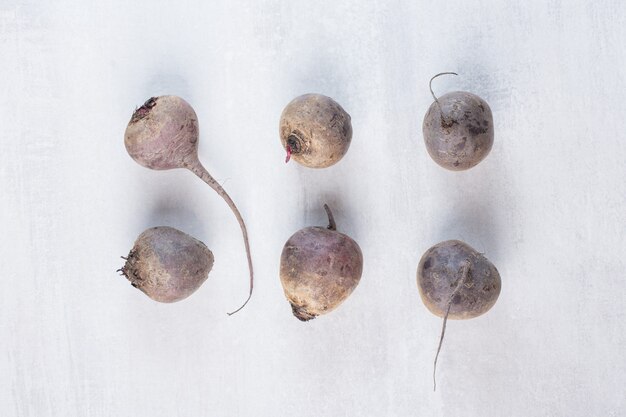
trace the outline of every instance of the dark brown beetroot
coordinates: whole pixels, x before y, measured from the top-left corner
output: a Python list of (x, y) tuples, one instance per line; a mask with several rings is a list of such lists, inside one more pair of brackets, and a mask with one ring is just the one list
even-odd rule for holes
[(333, 99), (319, 94), (306, 94), (296, 98), (288, 104), (282, 112), (279, 129), (281, 142), (287, 153), (286, 163), (292, 158), (302, 165), (312, 168), (325, 168), (338, 162), (347, 152), (351, 142), (352, 130), (350, 115)]
[[(435, 101), (431, 105), (423, 121), (423, 135), (428, 153), (435, 162), (444, 168), (455, 171), (466, 170), (476, 165), (486, 157), (493, 146), (494, 134), (492, 113), (487, 103), (481, 98), (471, 93), (460, 91), (448, 93), (438, 99), (430, 88), (431, 93)], [(454, 73), (442, 73), (434, 76), (431, 80), (441, 75)]]
[(200, 287), (206, 280), (214, 262), (213, 254), (203, 243), (179, 230), (169, 227), (163, 226), (148, 229), (139, 235), (133, 247), (125, 259), (125, 264), (119, 271), (137, 288), (156, 301), (167, 303), (176, 302), (188, 297)]
[(234, 214), (241, 228), (246, 252), (250, 276), (249, 295), (241, 307), (229, 314), (233, 314), (240, 310), (247, 304), (251, 297), (253, 289), (253, 269), (247, 230), (242, 217), (234, 202), (218, 182), (211, 176), (198, 159), (198, 144), (199, 134), (197, 116), (192, 107), (182, 98), (175, 96), (161, 96), (148, 99), (144, 104), (134, 112), (125, 132), (125, 146), (131, 157), (142, 166), (157, 170), (165, 170), (177, 168), (185, 168), (190, 170), (216, 191), (226, 202)]
[(324, 205), (329, 218), (329, 228), (317, 227), (308, 227), (300, 230), (290, 237), (284, 246), (281, 256), (280, 271), (280, 276), (285, 295), (290, 303), (295, 317), (302, 321), (308, 321), (322, 314), (326, 314), (338, 307), (353, 291), (360, 281), (363, 265), (362, 253), (357, 243), (347, 235), (337, 232), (333, 217), (328, 206)]
[(434, 314), (443, 318), (442, 331), (434, 363), (433, 380), (436, 389), (435, 375), (437, 360), (442, 344), (445, 332), (447, 319), (470, 319), (486, 313), (496, 302), (501, 290), (501, 281), (499, 273), (493, 264), (485, 257), (466, 243), (456, 240), (450, 240), (439, 243), (427, 250), (420, 260), (417, 271), (417, 284), (423, 303)]

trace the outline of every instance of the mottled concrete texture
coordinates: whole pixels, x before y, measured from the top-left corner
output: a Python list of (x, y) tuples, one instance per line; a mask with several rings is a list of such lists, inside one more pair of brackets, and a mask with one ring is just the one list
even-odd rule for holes
[[(626, 141), (626, 7), (621, 0), (484, 1), (230, 0), (74, 1), (0, 0), (0, 263), (0, 417), (113, 416), (160, 417), (214, 416), (265, 417), (291, 416), (617, 417), (626, 415)], [(327, 223), (322, 204), (329, 203), (341, 231), (359, 243), (365, 261), (359, 286), (337, 310), (304, 324), (294, 318), (279, 281), (279, 258), (286, 239), (302, 227)], [(239, 226), (226, 204), (201, 181), (183, 170), (153, 171), (136, 164), (126, 153), (123, 134), (132, 112), (150, 96), (176, 94), (193, 105), (199, 120), (199, 158), (237, 203), (249, 229), (256, 276), (255, 294), (245, 309), (230, 318), (226, 314), (246, 300), (249, 277)], [(437, 371), (437, 392), (432, 391), (432, 367), (442, 321), (424, 307), (415, 283), (418, 260), (432, 244), (458, 238), (484, 254), (500, 271), (503, 292), (490, 312), (471, 320), (449, 321)], [(159, 304), (142, 295), (116, 274), (138, 233), (156, 224), (177, 227), (204, 242), (216, 256), (210, 277), (193, 296), (176, 304)], [(436, 95), (467, 90), (487, 100), (493, 114), (495, 139), (490, 154), (474, 168), (457, 173), (442, 169), (427, 155), (421, 124), (432, 102), (427, 81), (441, 71), (459, 72), (432, 82)], [(340, 163), (319, 171), (288, 163), (277, 132), (282, 110), (293, 98), (312, 91), (333, 98), (350, 113), (353, 131), (350, 149)]]

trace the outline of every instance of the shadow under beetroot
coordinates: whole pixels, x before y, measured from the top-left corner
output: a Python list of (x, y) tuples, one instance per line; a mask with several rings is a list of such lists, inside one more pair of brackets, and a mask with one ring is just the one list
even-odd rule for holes
[(213, 233), (210, 227), (210, 222), (205, 214), (202, 219), (195, 211), (181, 204), (179, 200), (171, 197), (173, 196), (161, 196), (156, 201), (151, 208), (144, 223), (146, 228), (158, 226), (168, 226), (173, 227), (182, 231), (201, 241), (210, 248), (211, 246)]

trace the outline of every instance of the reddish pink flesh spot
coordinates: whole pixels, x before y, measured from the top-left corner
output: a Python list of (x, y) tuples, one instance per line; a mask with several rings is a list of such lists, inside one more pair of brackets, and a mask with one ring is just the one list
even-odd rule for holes
[(287, 155), (285, 161), (285, 163), (288, 163), (290, 159), (292, 153), (291, 148), (288, 144), (286, 148), (287, 150)]

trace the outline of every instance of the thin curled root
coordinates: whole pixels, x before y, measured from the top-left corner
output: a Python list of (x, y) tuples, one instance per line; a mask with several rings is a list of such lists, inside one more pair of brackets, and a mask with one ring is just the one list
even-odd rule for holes
[(443, 322), (441, 335), (434, 362), (433, 377), (434, 391), (436, 391), (436, 369), (438, 357), (441, 350), (442, 345), (445, 333), (448, 316), (450, 311), (453, 299), (457, 293), (464, 283), (469, 273), (470, 263), (469, 259), (466, 259), (462, 271), (462, 275), (455, 288), (449, 298), (447, 305), (446, 311)]

